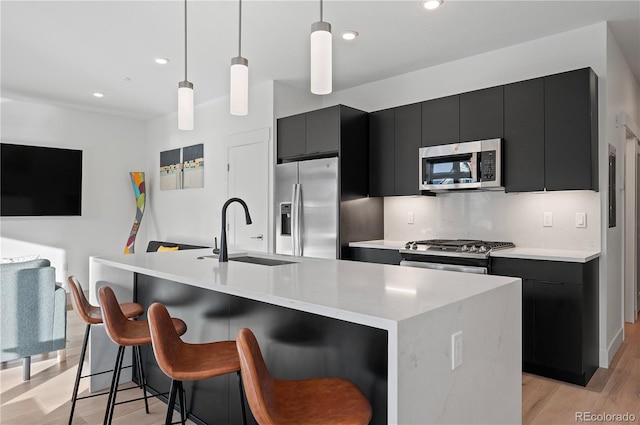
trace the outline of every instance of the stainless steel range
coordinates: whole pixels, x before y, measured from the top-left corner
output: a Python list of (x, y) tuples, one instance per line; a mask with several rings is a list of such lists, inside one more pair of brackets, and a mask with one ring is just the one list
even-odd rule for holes
[(433, 240), (411, 241), (406, 243), (405, 248), (400, 250), (402, 261), (399, 265), (445, 270), (484, 274), (488, 274), (490, 267), (490, 253), (497, 250), (516, 247), (512, 242), (494, 242), (464, 239), (451, 240), (443, 239), (431, 239)]

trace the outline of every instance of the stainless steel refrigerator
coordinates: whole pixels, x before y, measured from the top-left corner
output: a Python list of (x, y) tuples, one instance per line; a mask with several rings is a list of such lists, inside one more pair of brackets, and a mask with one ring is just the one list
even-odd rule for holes
[(339, 258), (340, 243), (339, 238), (339, 208), (340, 204), (339, 189), (339, 158), (328, 158), (286, 163), (277, 165), (275, 170), (276, 246), (276, 253), (299, 256), (334, 259)]

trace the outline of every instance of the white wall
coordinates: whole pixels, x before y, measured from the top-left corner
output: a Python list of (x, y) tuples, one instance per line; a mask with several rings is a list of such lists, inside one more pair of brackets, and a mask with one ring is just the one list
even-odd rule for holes
[[(181, 131), (177, 129), (177, 115), (173, 114), (149, 121), (147, 127), (148, 133), (147, 137), (146, 164), (148, 170), (149, 210), (146, 224), (148, 240), (162, 240), (213, 246), (213, 239), (220, 236), (221, 216), (221, 209), (227, 198), (226, 152), (224, 142), (225, 136), (267, 127), (272, 128), (274, 123), (273, 112), (273, 81), (256, 86), (251, 86), (249, 93), (249, 114), (245, 116), (232, 116), (229, 112), (229, 101), (228, 96), (195, 106), (194, 131)], [(183, 147), (204, 142), (205, 172), (204, 188), (160, 191), (159, 186), (159, 160), (161, 151)], [(273, 135), (268, 145), (270, 162), (269, 175), (273, 175)], [(273, 196), (269, 195), (269, 206)]]
[[(629, 233), (624, 231), (624, 169), (626, 145), (626, 131), (620, 120), (621, 112), (636, 118), (640, 112), (640, 85), (633, 75), (619, 48), (613, 35), (608, 30), (607, 35), (607, 82), (605, 123), (606, 135), (606, 143), (614, 146), (616, 150), (616, 183), (617, 187), (616, 196), (616, 227), (609, 228), (603, 219), (603, 245), (606, 256), (607, 303), (607, 322), (606, 331), (609, 343), (607, 347), (610, 357), (622, 342), (624, 317), (623, 303), (624, 299), (624, 235)], [(603, 197), (602, 208), (604, 214), (608, 207), (608, 199)], [(601, 185), (606, 183), (607, 176), (605, 171), (601, 177)]]
[(14, 99), (4, 93), (2, 98), (1, 113), (2, 142), (8, 143), (77, 149), (83, 149), (82, 215), (78, 217), (4, 217), (0, 220), (2, 240), (1, 248), (3, 257), (18, 255), (38, 254), (51, 259), (56, 270), (56, 279), (60, 282), (64, 281), (67, 275), (76, 275), (88, 287), (89, 265), (88, 256), (123, 252), (135, 215), (135, 200), (129, 176), (129, 171), (145, 171), (145, 155), (146, 131), (144, 122), (103, 115), (59, 106)]

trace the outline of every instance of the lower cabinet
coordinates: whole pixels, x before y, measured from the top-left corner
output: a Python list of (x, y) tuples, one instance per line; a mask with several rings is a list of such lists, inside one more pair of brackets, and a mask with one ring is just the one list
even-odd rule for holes
[(395, 265), (399, 265), (401, 260), (400, 254), (398, 250), (354, 247), (350, 247), (349, 250), (350, 255), (349, 259), (355, 261), (359, 261), (377, 263)]
[(523, 371), (532, 373), (581, 385), (586, 385), (598, 367), (598, 258), (585, 263), (579, 263), (503, 258), (492, 258), (492, 274), (519, 277), (523, 280), (522, 302), (523, 306), (522, 324), (523, 328)]

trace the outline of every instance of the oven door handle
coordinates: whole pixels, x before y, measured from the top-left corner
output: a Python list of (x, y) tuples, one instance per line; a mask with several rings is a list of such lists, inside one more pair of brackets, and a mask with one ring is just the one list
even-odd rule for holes
[(449, 264), (436, 263), (417, 261), (408, 261), (404, 260), (400, 262), (400, 266), (416, 267), (421, 268), (450, 271), (464, 272), (468, 273), (483, 274), (488, 274), (488, 269), (485, 267), (473, 266), (469, 266)]

